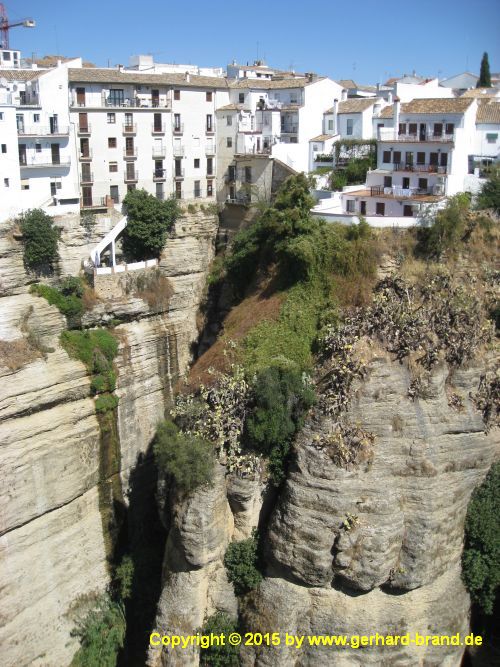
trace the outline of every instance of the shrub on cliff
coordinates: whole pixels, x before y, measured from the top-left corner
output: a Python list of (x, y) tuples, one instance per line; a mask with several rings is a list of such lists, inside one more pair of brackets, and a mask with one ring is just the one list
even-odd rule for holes
[(207, 618), (199, 633), (205, 636), (213, 634), (215, 636), (223, 634), (225, 638), (225, 645), (219, 645), (215, 642), (207, 648), (200, 650), (200, 665), (203, 667), (236, 667), (240, 664), (239, 655), (239, 646), (232, 646), (227, 639), (231, 633), (237, 631), (237, 624), (226, 614), (222, 612), (218, 612)]
[(45, 273), (51, 273), (58, 258), (58, 248), (59, 230), (53, 226), (52, 218), (45, 213), (40, 209), (34, 209), (25, 213), (19, 220), (23, 239), (23, 257), (25, 266), (27, 270), (32, 271), (38, 274)]
[(171, 420), (164, 420), (158, 427), (153, 448), (157, 464), (160, 471), (172, 478), (178, 488), (183, 491), (189, 493), (202, 486), (211, 483), (213, 479), (215, 460), (214, 445), (200, 437), (183, 433)]
[(477, 198), (477, 209), (490, 209), (494, 211), (498, 214), (500, 214), (500, 173), (497, 169), (484, 184)]
[(176, 199), (160, 200), (143, 190), (133, 190), (128, 192), (124, 200), (128, 221), (123, 233), (123, 249), (126, 256), (132, 260), (144, 260), (159, 256), (165, 244), (167, 233), (173, 226), (178, 214), (178, 208)]
[(470, 593), (473, 601), (477, 603), (484, 613), (488, 615), (492, 614), (500, 586), (500, 463), (494, 463), (491, 468), (483, 484), (476, 488), (469, 503), (465, 524), (465, 544), (462, 559), (462, 569), (464, 582)]
[(262, 579), (262, 575), (257, 568), (257, 553), (258, 543), (255, 529), (251, 537), (242, 541), (233, 542), (228, 545), (224, 558), (224, 564), (226, 568), (228, 579), (233, 585), (236, 596), (244, 594), (258, 586)]
[(96, 606), (88, 612), (86, 616), (80, 620), (71, 634), (80, 640), (81, 647), (75, 655), (71, 663), (72, 667), (116, 667), (118, 654), (125, 641), (126, 622), (122, 604), (113, 600), (107, 595), (103, 595), (97, 602)]
[(41, 296), (47, 300), (49, 304), (56, 306), (62, 314), (75, 324), (84, 311), (84, 306), (82, 297), (84, 292), (83, 282), (80, 278), (72, 277), (67, 277), (62, 281), (58, 287), (51, 286), (39, 283), (31, 286), (30, 292)]

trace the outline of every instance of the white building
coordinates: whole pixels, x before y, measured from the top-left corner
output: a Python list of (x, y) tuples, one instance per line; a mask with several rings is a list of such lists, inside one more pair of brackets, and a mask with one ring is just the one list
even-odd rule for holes
[(458, 93), (462, 93), (468, 90), (476, 87), (479, 77), (469, 72), (465, 72), (458, 74), (440, 81), (440, 85), (443, 87), (448, 88)]
[(477, 101), (472, 98), (420, 99), (401, 105), (400, 100), (395, 100), (390, 118), (387, 109), (384, 117), (391, 126), (379, 128), (377, 169), (368, 172), (366, 184), (362, 187), (354, 186), (345, 189), (341, 196), (343, 211), (347, 214), (359, 214), (369, 217), (386, 217), (390, 220), (416, 217), (428, 204), (437, 204), (447, 196), (470, 189), (474, 178), (471, 174), (471, 157), (474, 153), (476, 137), (476, 119)]
[(474, 163), (481, 165), (487, 164), (496, 161), (500, 160), (500, 100), (494, 98), (486, 100), (482, 99), (478, 100), (478, 106), (476, 118), (476, 127), (474, 153)]
[(0, 80), (0, 188), (1, 196), (0, 221), (17, 215), (27, 209), (41, 207), (51, 214), (58, 214), (70, 210), (79, 210), (78, 174), (74, 136), (71, 130), (67, 99), (68, 77), (68, 65), (81, 66), (81, 60), (77, 60), (50, 69), (40, 70), (36, 69), (26, 70), (20, 69), (2, 70)]
[(116, 203), (120, 203), (128, 190), (143, 188), (160, 199), (174, 194), (179, 199), (215, 198), (216, 160), (216, 133), (215, 108), (229, 102), (227, 83), (223, 78), (171, 73), (163, 74), (117, 69), (70, 69), (70, 111), (78, 138), (82, 208), (97, 208), (106, 204), (106, 197), (110, 197)]

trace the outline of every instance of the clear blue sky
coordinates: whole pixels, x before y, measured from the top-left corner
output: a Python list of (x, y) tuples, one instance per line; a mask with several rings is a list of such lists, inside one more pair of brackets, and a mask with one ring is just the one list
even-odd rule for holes
[(418, 0), (414, 2), (399, 0), (304, 0), (298, 1), (254, 0), (249, 3), (182, 0), (157, 2), (152, 0), (64, 0), (4, 0), (10, 20), (31, 16), (38, 23), (35, 29), (14, 28), (10, 34), (11, 48), (20, 48), (24, 56), (54, 54), (82, 57), (100, 66), (127, 64), (129, 54), (152, 53), (158, 62), (192, 63), (207, 66), (224, 66), (233, 59), (245, 64), (259, 56), (272, 66), (320, 73), (336, 78), (353, 78), (360, 83), (373, 83), (414, 70), (421, 75), (447, 77), (467, 69), (478, 74), (482, 51), (488, 51), (492, 73), (500, 70), (500, 0)]

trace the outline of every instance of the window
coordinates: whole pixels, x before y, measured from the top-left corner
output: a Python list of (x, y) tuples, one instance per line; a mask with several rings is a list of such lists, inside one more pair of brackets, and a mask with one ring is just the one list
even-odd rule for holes
[(197, 198), (201, 196), (201, 183), (199, 180), (195, 180), (197, 181), (194, 181), (194, 197)]
[(109, 137), (108, 140), (108, 148), (116, 148), (117, 146), (117, 139), (114, 137)]
[(426, 178), (419, 178), (418, 181), (418, 188), (424, 190), (426, 190), (428, 186), (428, 179)]
[(116, 122), (116, 114), (113, 112), (109, 112), (111, 113), (107, 113), (107, 123), (110, 124), (115, 124)]
[(409, 151), (408, 150), (405, 154), (405, 165), (408, 167), (412, 167), (413, 165), (413, 152)]
[(366, 202), (367, 201), (363, 200), (361, 201), (360, 202), (360, 211), (361, 215), (366, 215)]
[(206, 117), (206, 128), (207, 132), (211, 132), (213, 128), (212, 119), (212, 114), (207, 114)]
[(207, 197), (212, 197), (213, 195), (213, 181), (209, 180), (208, 182), (207, 180)]
[(406, 123), (399, 123), (399, 127), (398, 132), (399, 135), (405, 135), (406, 133)]
[(4, 185), (5, 187), (9, 187), (9, 178), (4, 178)]
[(231, 115), (226, 116), (227, 126), (232, 126), (232, 120), (233, 120)]
[(175, 114), (174, 115), (174, 131), (180, 131), (181, 129), (181, 115), (177, 113)]
[(401, 163), (401, 151), (394, 151), (393, 154), (393, 161), (396, 165), (397, 164)]
[(212, 102), (213, 93), (211, 92), (206, 92), (206, 101), (208, 102)]
[(136, 186), (133, 184), (128, 184), (127, 187), (127, 192), (130, 192), (136, 190)]
[(21, 182), (21, 190), (29, 190), (30, 188), (29, 183), (29, 179), (22, 179)]
[(389, 151), (383, 151), (383, 163), (387, 164), (391, 162), (391, 152)]
[(39, 123), (40, 121), (40, 114), (36, 113), (34, 114), (33, 115), (33, 122), (35, 123)]
[(109, 93), (108, 102), (111, 106), (122, 106), (124, 102), (124, 89), (111, 89)]
[(156, 198), (160, 200), (163, 200), (164, 198), (164, 190), (163, 183), (159, 182), (160, 183), (156, 183)]
[(207, 158), (207, 175), (213, 175), (213, 158), (209, 157), (211, 158)]
[(36, 143), (35, 145), (35, 149), (37, 153), (41, 153), (42, 151), (42, 145), (40, 143)]
[(1, 153), (7, 153), (7, 145), (5, 144), (1, 144)]
[(245, 182), (247, 183), (251, 183), (252, 181), (252, 168), (248, 166), (245, 166), (244, 170), (245, 174)]
[(11, 59), (11, 53), (7, 51), (6, 50), (3, 54), (3, 59), (6, 61), (10, 61)]
[(377, 202), (376, 205), (376, 215), (379, 215), (384, 216), (385, 214), (385, 203), (379, 202)]
[(387, 187), (392, 187), (392, 177), (390, 176), (385, 176), (384, 179), (384, 188)]
[(231, 181), (235, 181), (236, 179), (236, 167), (233, 165), (229, 165), (228, 168), (228, 180)]
[(403, 216), (406, 217), (413, 217), (413, 209), (412, 205), (404, 205), (403, 210)]
[(194, 161), (194, 168), (200, 168), (200, 160), (199, 158), (195, 158)]
[(290, 137), (289, 142), (289, 143), (294, 144), (298, 143), (298, 141), (297, 137)]
[(417, 165), (425, 165), (425, 152), (417, 152)]
[(353, 133), (353, 119), (347, 119), (346, 134), (348, 135), (352, 135)]
[(163, 177), (165, 173), (164, 165), (163, 164), (163, 160), (155, 160), (154, 165), (154, 175), (157, 177)]
[(429, 164), (432, 166), (438, 166), (438, 160), (439, 156), (438, 153), (434, 152), (432, 152), (430, 153)]
[(434, 123), (433, 136), (442, 136), (443, 132), (443, 124), (441, 123)]
[(403, 177), (402, 180), (402, 188), (405, 189), (409, 189), (410, 187), (410, 178), (408, 177)]
[(231, 137), (227, 137), (226, 144), (228, 148), (231, 148), (232, 146), (232, 139)]
[(333, 120), (328, 120), (328, 129), (329, 131), (333, 131)]
[(354, 213), (355, 209), (355, 201), (353, 200), (347, 200), (346, 203), (346, 209), (348, 213)]
[(4, 113), (2, 112), (0, 112), (0, 121), (3, 121), (4, 119)]
[(133, 128), (133, 115), (131, 112), (127, 112), (126, 114), (125, 112), (125, 126), (128, 130), (132, 130)]
[(180, 100), (180, 90), (174, 90), (174, 100)]
[(454, 123), (446, 123), (445, 130), (445, 131), (447, 135), (451, 135), (454, 134)]
[(109, 172), (114, 173), (118, 172), (118, 163), (116, 162), (110, 162), (109, 165)]
[(496, 133), (487, 133), (486, 135), (486, 139), (489, 144), (494, 143), (496, 142), (498, 138), (498, 134)]
[(245, 97), (244, 93), (239, 93), (239, 103), (244, 105)]
[(117, 185), (111, 185), (110, 188), (110, 196), (112, 200), (113, 200), (115, 204), (119, 203), (119, 186)]
[(416, 135), (417, 133), (417, 124), (415, 123), (410, 123), (409, 126), (409, 134), (412, 135)]
[(162, 115), (159, 113), (155, 113), (154, 116), (153, 131), (156, 132), (162, 132)]

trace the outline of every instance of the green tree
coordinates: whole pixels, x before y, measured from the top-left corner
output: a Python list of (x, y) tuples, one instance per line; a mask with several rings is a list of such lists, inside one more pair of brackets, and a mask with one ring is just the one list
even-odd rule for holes
[(214, 473), (215, 457), (213, 445), (209, 442), (199, 437), (183, 433), (171, 420), (164, 420), (158, 427), (153, 448), (158, 467), (161, 472), (172, 477), (177, 487), (181, 490), (190, 493), (199, 487), (212, 482)]
[(224, 557), (224, 563), (229, 581), (233, 584), (236, 596), (244, 594), (258, 586), (262, 579), (262, 575), (257, 568), (257, 558), (258, 541), (255, 529), (251, 537), (242, 541), (232, 542), (229, 544)]
[(237, 624), (228, 615), (222, 612), (218, 612), (206, 619), (204, 625), (200, 630), (200, 634), (207, 636), (211, 634), (218, 635), (223, 634), (225, 638), (225, 645), (218, 645), (215, 643), (206, 649), (201, 649), (200, 658), (200, 664), (204, 667), (236, 667), (240, 664), (239, 657), (239, 646), (234, 646), (229, 643), (227, 639), (229, 635), (237, 630)]
[(480, 68), (480, 73), (479, 78), (477, 82), (476, 87), (491, 87), (491, 79), (489, 61), (487, 52), (484, 52), (482, 58)]
[(480, 209), (492, 209), (498, 214), (500, 214), (500, 172), (496, 170), (484, 184), (477, 198), (476, 206)]
[(107, 595), (103, 595), (97, 602), (96, 606), (88, 612), (86, 616), (78, 622), (76, 627), (71, 634), (79, 639), (81, 645), (72, 662), (72, 667), (116, 667), (119, 650), (123, 647), (125, 638), (126, 624), (124, 610), (122, 604), (114, 601)]
[(450, 198), (445, 208), (438, 211), (435, 215), (434, 219), (429, 221), (427, 226), (419, 228), (418, 233), (418, 252), (428, 257), (439, 258), (444, 251), (455, 249), (464, 235), (469, 217), (470, 211), (470, 201), (469, 196), (465, 193), (460, 193)]
[(126, 194), (124, 201), (128, 221), (123, 233), (123, 248), (127, 257), (133, 260), (142, 260), (159, 256), (165, 244), (167, 234), (174, 224), (178, 214), (178, 208), (176, 200), (172, 198), (164, 201), (158, 199), (144, 190), (133, 190)]
[(480, 607), (485, 614), (489, 615), (493, 614), (493, 609), (500, 585), (500, 463), (495, 463), (491, 468), (483, 484), (475, 489), (468, 506), (465, 524), (465, 544), (462, 559), (462, 576), (472, 598)]
[(40, 209), (34, 209), (25, 213), (19, 220), (21, 230), (23, 237), (23, 256), (25, 267), (29, 270), (39, 274), (53, 272), (55, 264), (58, 258), (58, 248), (59, 230), (54, 227), (52, 219)]

